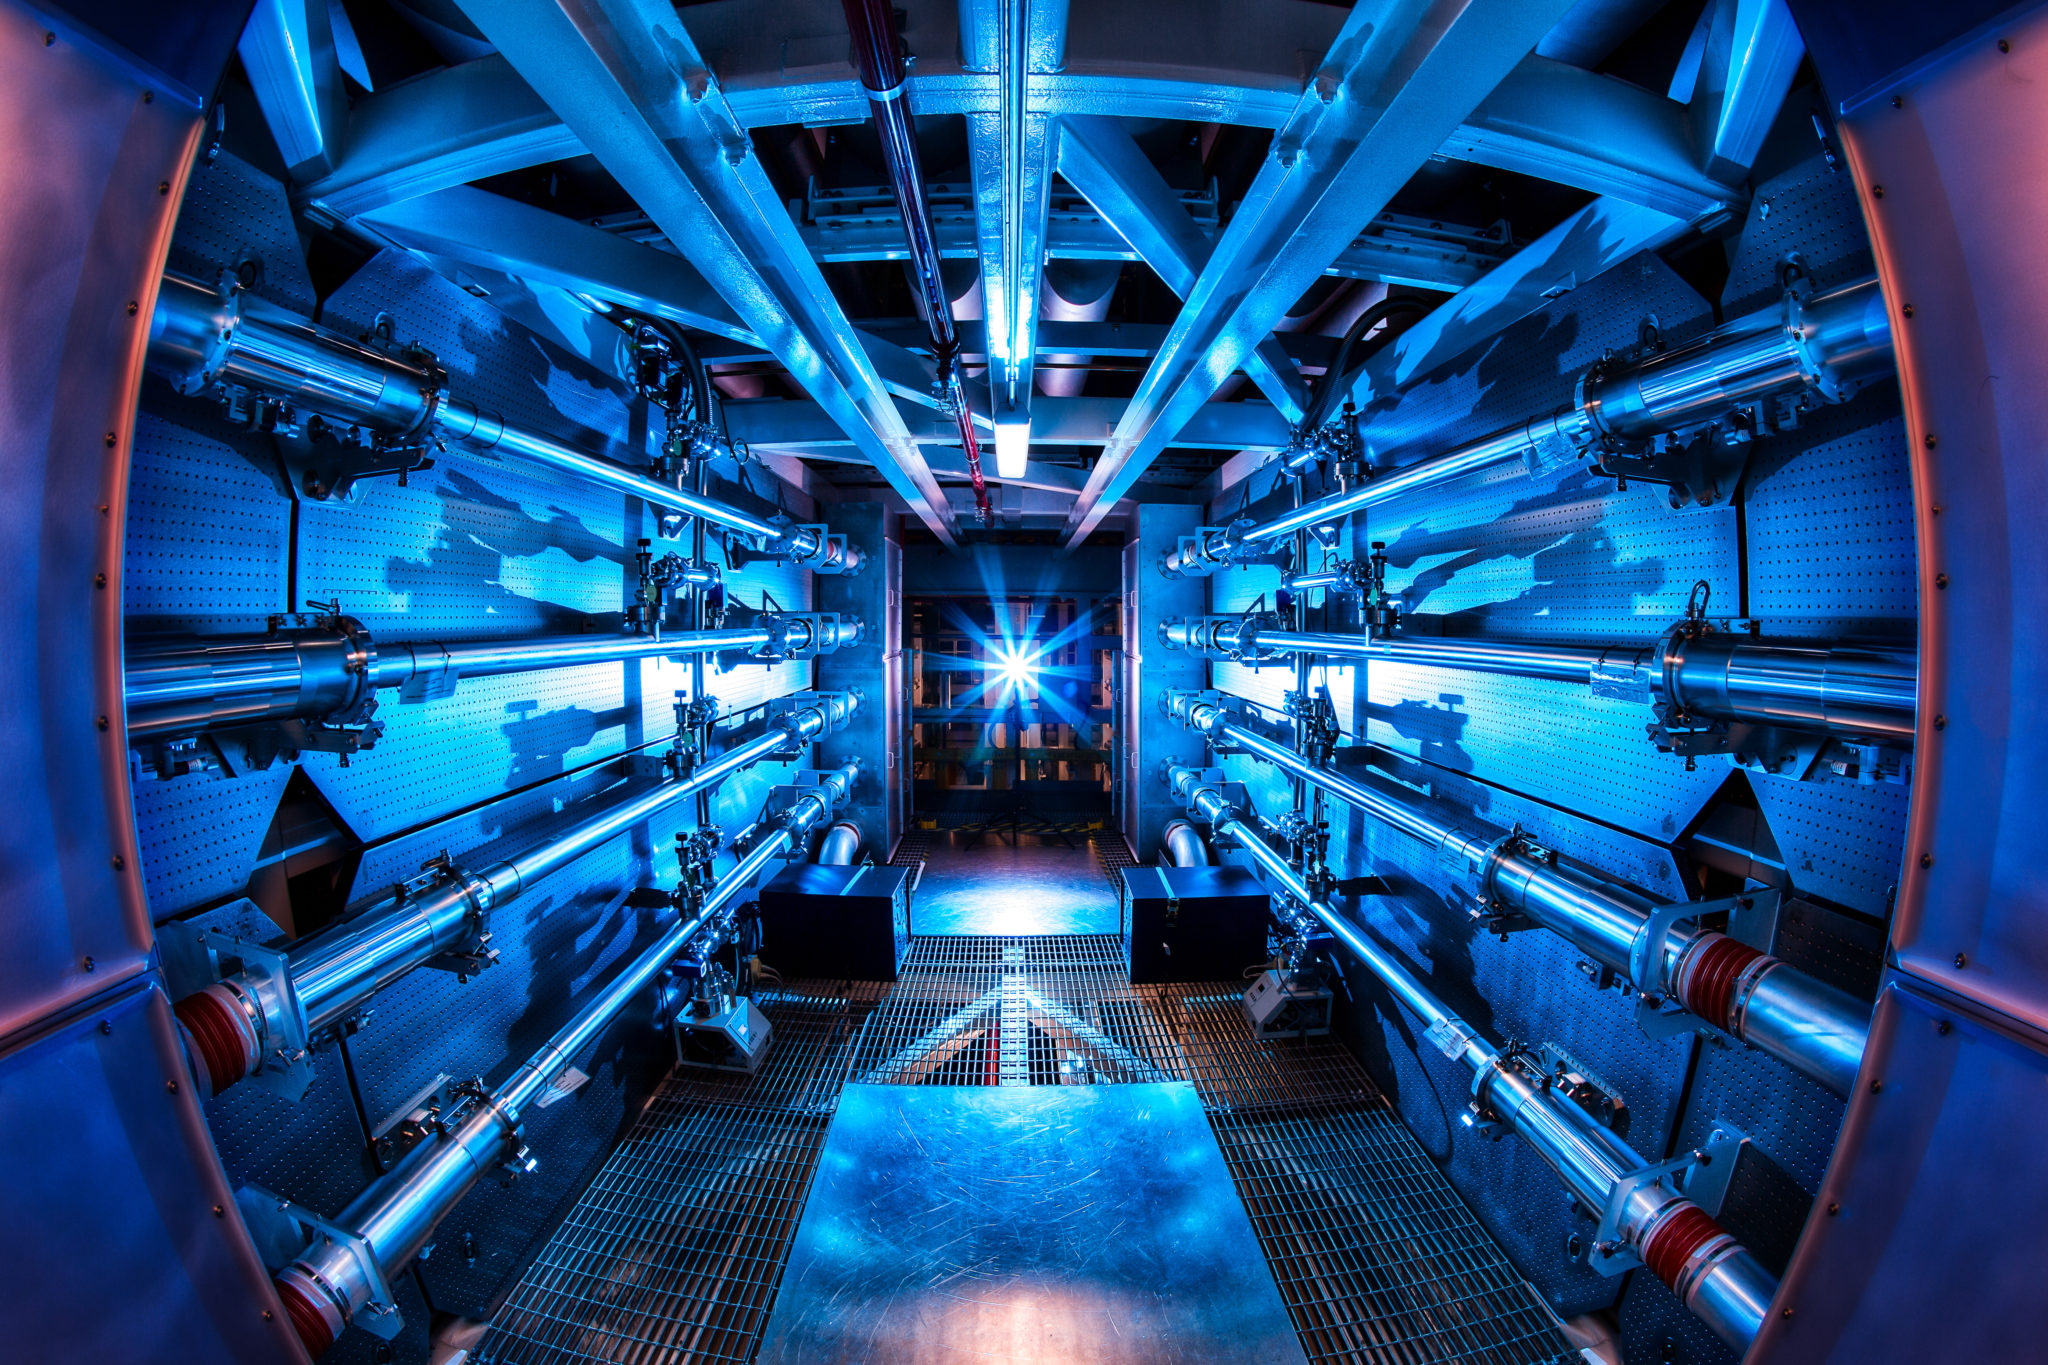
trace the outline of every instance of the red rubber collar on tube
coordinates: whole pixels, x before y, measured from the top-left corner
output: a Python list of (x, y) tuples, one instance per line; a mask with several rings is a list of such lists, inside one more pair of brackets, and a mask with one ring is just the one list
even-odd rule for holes
[(1728, 1028), (1730, 1010), (1737, 984), (1745, 971), (1764, 955), (1748, 945), (1727, 936), (1715, 936), (1695, 950), (1695, 960), (1686, 966), (1680, 1002), (1694, 1014), (1718, 1027)]
[(309, 1356), (317, 1360), (333, 1345), (334, 1337), (325, 1316), (298, 1285), (282, 1278), (274, 1283), (290, 1319)]
[(247, 1072), (248, 1056), (244, 1030), (229, 1005), (210, 991), (200, 991), (178, 1002), (173, 1009), (198, 1055), (207, 1077), (211, 1093), (217, 1095), (243, 1077)]
[(1717, 1237), (1724, 1235), (1724, 1231), (1712, 1217), (1696, 1206), (1689, 1206), (1672, 1215), (1655, 1228), (1642, 1253), (1644, 1264), (1662, 1281), (1676, 1290), (1678, 1278), (1689, 1260), (1703, 1245)]

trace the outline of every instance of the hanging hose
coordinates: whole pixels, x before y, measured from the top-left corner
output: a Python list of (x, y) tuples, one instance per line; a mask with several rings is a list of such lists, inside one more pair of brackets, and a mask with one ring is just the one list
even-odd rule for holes
[(869, 101), (894, 194), (904, 225), (921, 312), (925, 315), (937, 364), (937, 379), (958, 426), (979, 520), (987, 523), (992, 517), (976, 434), (959, 363), (959, 343), (942, 274), (918, 143), (907, 105), (906, 62), (895, 28), (894, 11), (885, 0), (843, 0), (863, 89)]
[[(1428, 311), (1423, 301), (1412, 297), (1385, 297), (1363, 311), (1344, 335), (1334, 360), (1312, 387), (1310, 401), (1299, 426), (1303, 432), (1313, 432), (1329, 420), (1329, 411), (1336, 396), (1346, 391), (1355, 376), (1372, 356)], [(1388, 325), (1352, 363), (1352, 354), (1366, 335), (1383, 323)]]

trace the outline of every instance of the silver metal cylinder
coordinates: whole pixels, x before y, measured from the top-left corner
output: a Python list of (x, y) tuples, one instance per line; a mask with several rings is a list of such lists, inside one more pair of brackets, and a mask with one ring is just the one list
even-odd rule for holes
[(543, 434), (506, 422), (495, 413), (480, 410), (460, 399), (450, 398), (443, 403), (439, 426), (445, 434), (478, 452), (507, 456), (642, 499), (655, 506), (688, 514), (765, 541), (776, 537), (781, 529), (768, 517), (746, 511), (592, 455)]
[(1862, 1001), (1776, 960), (1765, 958), (1767, 965), (1736, 999), (1730, 1029), (1753, 1045), (1822, 1083), (1835, 1095), (1845, 1097), (1853, 1092), (1867, 1045), (1871, 1011)]
[(377, 992), (424, 961), (463, 942), (494, 906), (494, 888), (457, 868), (450, 868), (440, 881), (419, 893), (403, 893), (387, 908), (345, 921), (333, 930), (313, 936), (291, 954), (291, 979), (309, 1037), (352, 1013)]
[[(453, 1129), (417, 1147), (398, 1167), (365, 1190), (335, 1221), (367, 1242), (386, 1281), (416, 1258), (446, 1214), (490, 1171), (518, 1151), (521, 1115), (562, 1070), (574, 1061), (727, 904), (746, 891), (770, 864), (788, 855), (808, 826), (801, 816), (754, 848), (718, 881), (699, 913), (670, 927)], [(373, 1290), (349, 1248), (320, 1237), (278, 1276), (281, 1289), (309, 1303), (331, 1323), (348, 1321), (370, 1301)], [(858, 769), (850, 764), (824, 778), (825, 797), (806, 797), (828, 812), (851, 788)]]
[(1265, 658), (1288, 655), (1403, 663), (1592, 685), (1598, 669), (1632, 661), (1645, 700), (1662, 700), (1693, 717), (1827, 733), (1851, 739), (1899, 744), (1913, 741), (1917, 705), (1917, 656), (1911, 650), (1828, 643), (1804, 644), (1773, 643), (1730, 632), (1672, 630), (1655, 645), (1575, 645), (1447, 637), (1341, 635), (1284, 631), (1242, 618), (1212, 617), (1163, 622), (1159, 634), (1165, 646), (1224, 657)]
[[(1526, 846), (1498, 832), (1470, 832), (1417, 806), (1382, 794), (1304, 759), (1300, 754), (1230, 720), (1221, 706), (1197, 693), (1177, 692), (1166, 697), (1167, 712), (1220, 746), (1239, 749), (1309, 783), (1374, 818), (1437, 848), (1439, 862), (1459, 868), (1498, 909), (1524, 914), (1647, 992), (1685, 996), (1682, 966), (1699, 942), (1726, 937), (1679, 926), (1668, 930), (1654, 980), (1635, 980), (1633, 947), (1659, 903), (1633, 889), (1528, 853)], [(1768, 956), (1744, 948), (1748, 961), (1725, 959), (1743, 970), (1704, 995), (1712, 1003), (1708, 1022), (1765, 1051), (1842, 1097), (1852, 1092), (1868, 1035), (1870, 1009), (1865, 1003)], [(1201, 784), (1194, 769), (1176, 768), (1173, 782), (1184, 798)]]
[(1591, 669), (1611, 650), (1598, 647), (1447, 637), (1378, 637), (1258, 630), (1255, 635), (1260, 650), (1335, 658), (1353, 658), (1490, 672), (1513, 676), (1586, 683)]
[(1829, 400), (1890, 369), (1892, 353), (1889, 321), (1874, 277), (1808, 300), (1788, 294), (1779, 304), (1735, 320), (1690, 343), (1622, 367), (1592, 372), (1581, 385), (1580, 405), (1604, 435), (1636, 440), (1722, 418), (1735, 409), (1773, 395), (1811, 389)]
[(402, 686), (415, 678), (447, 673), (463, 678), (477, 678), (589, 664), (761, 648), (772, 642), (772, 633), (763, 627), (732, 630), (666, 633), (660, 637), (632, 635), (570, 635), (521, 640), (403, 643), (382, 647), (376, 668), (376, 684), (381, 688)]
[(802, 559), (820, 557), (839, 572), (857, 572), (863, 558), (856, 549), (827, 547), (810, 531), (791, 532), (785, 525), (590, 454), (439, 391), (442, 377), (425, 367), (350, 340), (245, 295), (225, 297), (211, 287), (173, 275), (164, 276), (151, 328), (150, 365), (186, 393), (199, 393), (217, 383), (243, 387), (348, 426), (359, 426), (379, 435), (406, 438), (426, 435), (428, 427), (475, 452), (506, 456), (640, 498), (656, 507), (684, 513), (750, 536), (764, 549)]
[(862, 841), (862, 833), (858, 825), (842, 821), (834, 824), (828, 829), (820, 844), (815, 861), (820, 865), (850, 866), (858, 855)]
[(1167, 701), (1172, 715), (1224, 746), (1236, 748), (1254, 755), (1294, 777), (1308, 781), (1347, 804), (1428, 843), (1438, 843), (1453, 832), (1452, 827), (1431, 817), (1426, 811), (1391, 800), (1334, 771), (1312, 765), (1297, 752), (1233, 722), (1219, 706), (1196, 699), (1193, 694), (1172, 694)]
[[(1656, 903), (1616, 883), (1603, 881), (1552, 862), (1537, 862), (1518, 849), (1495, 847), (1489, 865), (1472, 868), (1504, 909), (1517, 911), (1562, 936), (1602, 966), (1629, 976), (1632, 946)], [(1690, 938), (1680, 929), (1667, 936), (1666, 971), (1677, 962)], [(1661, 982), (1637, 982), (1638, 987), (1655, 992), (1665, 989)]]
[(1208, 866), (1211, 862), (1208, 850), (1196, 829), (1187, 821), (1178, 820), (1168, 823), (1163, 832), (1163, 844), (1172, 864), (1177, 867)]
[(1765, 397), (1807, 391), (1824, 401), (1837, 401), (1891, 370), (1893, 349), (1888, 317), (1877, 281), (1873, 277), (1806, 300), (1789, 293), (1780, 302), (1729, 323), (1691, 343), (1627, 365), (1590, 371), (1582, 378), (1577, 405), (1562, 412), (1505, 428), (1457, 449), (1383, 473), (1356, 489), (1309, 503), (1270, 522), (1216, 534), (1186, 554), (1174, 549), (1161, 558), (1162, 573), (1172, 574), (1229, 563), (1237, 549), (1269, 543), (1309, 527), (1342, 519), (1397, 495), (1444, 482), (1544, 449), (1577, 448), (1596, 434), (1636, 440), (1716, 420)]
[(1596, 1214), (1603, 1210), (1617, 1181), (1645, 1162), (1610, 1131), (1599, 1126), (1580, 1110), (1577, 1121), (1568, 1111), (1578, 1107), (1558, 1100), (1519, 1067), (1493, 1065), (1480, 1073), (1475, 1086), (1476, 1097), (1490, 1115), (1522, 1137), (1542, 1156), (1581, 1205)]
[(1283, 591), (1297, 596), (1319, 590), (1342, 596), (1356, 595), (1362, 591), (1360, 584), (1343, 568), (1283, 574), (1281, 585)]
[(1356, 489), (1309, 503), (1274, 520), (1243, 530), (1239, 542), (1254, 547), (1320, 524), (1338, 520), (1407, 492), (1445, 482), (1525, 456), (1530, 449), (1551, 441), (1576, 441), (1587, 429), (1583, 419), (1576, 411), (1568, 411), (1519, 423), (1445, 453), (1392, 470), (1380, 472)]
[(376, 643), (368, 630), (347, 617), (313, 627), (276, 630), (267, 635), (137, 640), (126, 650), (126, 694), (131, 739), (293, 718), (336, 722), (365, 716), (372, 691), (436, 679), (474, 678), (639, 659), (779, 648), (825, 653), (860, 641), (865, 630), (859, 619), (818, 620), (805, 616), (771, 616), (745, 628), (646, 635), (572, 635), (520, 640)]
[(1772, 644), (1731, 633), (1709, 632), (1688, 636), (1680, 632), (1667, 637), (1659, 668), (1665, 697), (1691, 715), (1833, 733), (1890, 742), (1912, 741), (1917, 707), (1917, 656), (1911, 651), (1830, 644), (1810, 645)]
[(1179, 766), (1168, 769), (1168, 782), (1221, 836), (1235, 840), (1281, 888), (1319, 921), (1420, 1021), (1436, 1046), (1474, 1072), (1474, 1097), (1483, 1112), (1533, 1146), (1580, 1205), (1599, 1216), (1619, 1199), (1618, 1233), (1715, 1332), (1740, 1352), (1751, 1342), (1775, 1293), (1776, 1282), (1747, 1251), (1692, 1202), (1659, 1180), (1640, 1178), (1623, 1186), (1648, 1164), (1618, 1136), (1493, 1047), (1362, 929), (1310, 897), (1300, 876), (1195, 769)]
[(1778, 1281), (1747, 1248), (1738, 1244), (1714, 1249), (1697, 1267), (1689, 1267), (1679, 1291), (1684, 1304), (1727, 1344), (1739, 1352), (1746, 1351), (1762, 1327), (1778, 1288)]
[(434, 417), (437, 379), (429, 371), (305, 322), (247, 294), (226, 298), (207, 286), (166, 274), (152, 319), (150, 365), (187, 393), (197, 393), (216, 383), (242, 386), (349, 426), (359, 425), (385, 435), (411, 436)]
[(275, 631), (267, 635), (193, 641), (188, 638), (135, 641), (125, 651), (125, 685), (128, 731), (132, 739), (297, 716), (325, 716), (352, 712), (369, 699), (379, 661), (371, 635), (354, 621), (343, 617), (335, 624)]

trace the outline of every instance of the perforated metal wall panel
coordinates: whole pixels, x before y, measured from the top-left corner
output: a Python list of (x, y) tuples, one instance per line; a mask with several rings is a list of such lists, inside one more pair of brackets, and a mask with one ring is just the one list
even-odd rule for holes
[[(291, 505), (277, 494), (271, 477), (219, 436), (229, 431), (205, 406), (175, 404), (180, 410), (176, 422), (145, 410), (138, 415), (132, 462), (123, 579), (124, 613), (129, 638), (155, 633), (229, 631), (290, 608), (289, 586), (293, 547)], [(147, 386), (153, 398), (169, 398), (153, 381)]]
[(195, 170), (185, 194), (167, 264), (171, 271), (212, 285), (224, 271), (234, 271), (239, 282), (258, 297), (310, 317), (318, 299), (302, 253), (283, 184), (232, 152), (221, 149)]
[[(335, 601), (383, 641), (468, 640), (619, 631), (636, 549), (654, 520), (637, 500), (452, 450), (406, 480), (364, 482), (351, 502), (290, 501), (279, 488), (269, 439), (227, 426), (209, 401), (179, 399), (153, 380), (138, 436), (126, 587), (130, 634), (262, 632), (268, 615)], [(277, 928), (241, 897), (294, 768), (308, 776), (362, 847), (352, 895), (373, 898), (444, 852), (478, 870), (645, 786), (618, 759), (636, 749), (666, 747), (676, 693), (692, 686), (688, 661), (648, 660), (460, 681), (452, 696), (410, 704), (383, 693), (381, 740), (347, 764), (324, 752), (231, 778), (140, 779), (135, 804), (154, 916), (188, 915), (263, 940)], [(535, 885), (491, 917), (498, 964), (467, 982), (435, 969), (415, 970), (376, 996), (360, 1033), (318, 1051), (314, 1085), (294, 1104), (245, 1082), (210, 1104), (211, 1127), (231, 1179), (256, 1183), (316, 1210), (336, 1214), (370, 1179), (365, 1137), (440, 1077), (499, 1079), (537, 1048), (673, 916), (622, 904), (631, 889), (675, 883), (674, 832), (695, 822), (694, 802), (682, 802)], [(394, 341), (423, 343), (449, 371), (451, 392), (586, 449), (627, 463), (643, 426), (618, 380), (547, 344), (402, 253), (381, 254), (326, 299), (320, 321), (349, 335), (367, 334), (385, 314)], [(632, 1008), (581, 1065), (592, 1079), (571, 1097), (526, 1115), (526, 1136), (541, 1169), (505, 1189), (489, 1182), (449, 1217), (419, 1272), (437, 1310), (483, 1317), (600, 1162), (668, 1059), (670, 1045)], [(187, 200), (173, 259), (202, 279), (248, 254), (263, 258), (256, 294), (307, 315), (314, 302), (280, 187), (226, 156)], [(810, 664), (706, 664), (706, 684), (729, 734), (751, 735), (763, 702), (809, 684)], [(810, 608), (811, 574), (779, 563), (730, 568), (715, 534), (710, 546), (733, 599), (749, 607)], [(774, 761), (728, 780), (712, 800), (713, 819), (729, 833), (756, 816), (766, 790), (802, 764)], [(729, 468), (714, 471), (713, 495), (773, 510), (775, 482), (757, 470), (746, 488)], [(411, 1276), (403, 1277), (410, 1356), (424, 1360), (428, 1313)], [(332, 1358), (371, 1360), (376, 1348), (355, 1333)]]
[[(1897, 388), (1878, 381), (1848, 403), (1807, 413), (1795, 429), (1757, 441), (1737, 504), (1674, 512), (1657, 486), (1618, 487), (1573, 465), (1540, 479), (1513, 465), (1390, 499), (1348, 524), (1348, 555), (1387, 542), (1389, 577), (1419, 633), (1641, 647), (1682, 616), (1695, 581), (1711, 584), (1713, 615), (1754, 620), (1767, 638), (1913, 643), (1916, 564)], [(1702, 1140), (1715, 1120), (1740, 1126), (1754, 1139), (1723, 1217), (1767, 1259), (1787, 1254), (1834, 1141), (1841, 1102), (1773, 1060), (1725, 1040), (1644, 1039), (1631, 1001), (1594, 987), (1568, 943), (1541, 930), (1497, 940), (1476, 928), (1434, 849), (1329, 803), (1335, 870), (1388, 878), (1391, 893), (1344, 906), (1492, 1040), (1552, 1041), (1622, 1094), (1629, 1107), (1628, 1141), (1649, 1160)], [(1379, 663), (1326, 671), (1353, 746), (1339, 764), (1495, 831), (1520, 827), (1539, 843), (1664, 900), (1696, 896), (1678, 840), (1730, 776), (1725, 759), (1701, 759), (1693, 771), (1646, 740), (1647, 708), (1593, 697), (1587, 685)], [(1622, 1300), (1631, 1359), (1726, 1362), (1728, 1352), (1647, 1275), (1602, 1280), (1567, 1256), (1566, 1234), (1587, 1231), (1545, 1164), (1519, 1142), (1482, 1143), (1459, 1121), (1471, 1075), (1427, 1046), (1363, 970), (1350, 969), (1353, 1039), (1407, 1121), (1531, 1280), (1566, 1314)], [(1641, 257), (1585, 285), (1366, 415), (1371, 445), (1402, 464), (1563, 406), (1585, 365), (1638, 342), (1640, 320), (1652, 313), (1667, 345), (1714, 325), (1715, 311), (1655, 258)], [(1847, 988), (1867, 992), (1874, 977), (1873, 947), (1897, 880), (1908, 787), (1862, 783), (1824, 771), (1811, 780), (1748, 775), (1795, 892), (1821, 905), (1783, 920), (1781, 953)], [(1723, 317), (1776, 305), (1779, 259), (1797, 249), (1822, 291), (1868, 273), (1869, 253), (1848, 181), (1816, 157), (1762, 185), (1732, 256)], [(1213, 685), (1274, 708), (1294, 682), (1291, 668), (1212, 664)], [(1274, 515), (1287, 504), (1263, 471), (1210, 507), (1210, 522)], [(1211, 579), (1211, 610), (1241, 612), (1278, 581), (1273, 570), (1252, 568)], [(1289, 785), (1264, 764), (1231, 758), (1224, 765), (1268, 815), (1290, 804)]]

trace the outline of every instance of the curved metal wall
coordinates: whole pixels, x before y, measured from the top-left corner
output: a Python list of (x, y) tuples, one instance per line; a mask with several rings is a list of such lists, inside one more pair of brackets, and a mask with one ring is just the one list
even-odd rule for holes
[[(1402, 595), (1412, 631), (1535, 642), (1646, 641), (1681, 616), (1697, 579), (1713, 584), (1713, 615), (1754, 621), (1765, 636), (1804, 641), (1871, 639), (1910, 644), (1920, 601), (1911, 467), (1898, 387), (1883, 382), (1756, 443), (1740, 503), (1673, 511), (1657, 487), (1619, 487), (1574, 466), (1536, 477), (1515, 466), (1384, 499), (1346, 527), (1346, 558), (1386, 541), (1389, 587)], [(1814, 772), (1807, 780), (1660, 753), (1645, 737), (1641, 707), (1596, 696), (1585, 686), (1407, 664), (1334, 665), (1311, 678), (1330, 687), (1352, 772), (1400, 784), (1493, 830), (1522, 829), (1539, 844), (1669, 901), (1701, 896), (1691, 835), (1736, 800), (1772, 833), (1794, 903), (1775, 927), (1774, 952), (1803, 970), (1870, 1000), (1882, 970), (1884, 931), (1907, 842), (1910, 785)], [(1453, 1006), (1498, 1038), (1550, 1043), (1627, 1100), (1629, 1143), (1654, 1161), (1705, 1143), (1715, 1124), (1734, 1124), (1752, 1139), (1722, 1218), (1776, 1273), (1787, 1265), (1827, 1176), (1845, 1104), (1822, 1087), (1727, 1039), (1644, 1038), (1631, 999), (1594, 986), (1573, 945), (1544, 931), (1494, 937), (1474, 922), (1459, 874), (1410, 837), (1337, 807), (1329, 815), (1343, 875), (1385, 877), (1392, 892), (1355, 911)], [(1724, 1365), (1735, 1357), (1648, 1275), (1603, 1278), (1570, 1249), (1589, 1233), (1538, 1156), (1515, 1142), (1491, 1143), (1460, 1122), (1469, 1078), (1422, 1043), (1401, 1010), (1353, 971), (1355, 1040), (1397, 1107), (1520, 1269), (1563, 1316), (1613, 1308), (1629, 1361)], [(1647, 316), (1674, 345), (1715, 325), (1716, 307), (1647, 253), (1580, 284), (1496, 338), (1367, 407), (1366, 432), (1410, 459), (1570, 403), (1576, 376), (1606, 354), (1632, 347)], [(1820, 290), (1868, 276), (1874, 265), (1853, 182), (1804, 127), (1804, 107), (1787, 112), (1775, 158), (1734, 238), (1718, 318), (1745, 316), (1780, 297), (1779, 261), (1797, 251)], [(1292, 666), (1215, 663), (1213, 684), (1280, 713)], [(1276, 569), (1225, 570), (1210, 579), (1211, 612), (1240, 612), (1274, 600)], [(1271, 816), (1290, 799), (1276, 769), (1235, 757), (1224, 762)], [(1250, 515), (1266, 519), (1287, 503), (1257, 475)], [(1244, 490), (1232, 488), (1211, 510), (1211, 525), (1240, 514)], [(1341, 612), (1313, 630), (1355, 630)]]
[(2048, 1181), (2041, 1178), (2038, 1136), (2048, 1124), (2048, 882), (2041, 874), (2048, 795), (2048, 717), (2040, 703), (2048, 676), (2048, 540), (2039, 515), (2048, 498), (2048, 391), (2039, 380), (2048, 344), (2048, 188), (2042, 131), (2048, 127), (2048, 11), (2034, 6), (1971, 28), (1982, 6), (1890, 7), (1805, 3), (1794, 5), (1831, 96), (1843, 107), (1842, 140), (1859, 187), (1893, 323), (1913, 461), (1920, 568), (1922, 682), (1916, 783), (1886, 980), (1862, 1077), (1810, 1224), (1752, 1359), (1759, 1362), (2036, 1360), (2047, 1337)]
[[(8, 650), (0, 666), (0, 756), (10, 777), (5, 819), (0, 821), (0, 1163), (0, 1219), (8, 1229), (0, 1302), (9, 1355), (31, 1360), (293, 1360), (298, 1351), (243, 1228), (205, 1126), (155, 967), (129, 795), (121, 706), (121, 572), (129, 455), (150, 310), (187, 169), (202, 131), (200, 99), (184, 83), (77, 26), (11, 4), (0, 8), (0, 284), (5, 353), (0, 355), (0, 566)], [(155, 37), (189, 82), (210, 87), (239, 23), (206, 37), (232, 7), (161, 5)]]

